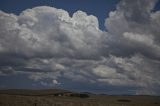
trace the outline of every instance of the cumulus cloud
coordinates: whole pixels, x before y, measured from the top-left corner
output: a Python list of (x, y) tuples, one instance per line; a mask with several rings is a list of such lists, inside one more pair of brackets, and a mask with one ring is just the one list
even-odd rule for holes
[[(151, 0), (153, 1), (147, 0), (143, 0), (139, 1), (139, 0), (130, 1), (126, 0), (122, 0), (117, 6), (117, 10), (115, 11), (110, 12), (109, 16), (110, 17), (106, 19), (105, 25), (110, 33), (112, 34), (111, 38), (112, 48), (114, 45), (115, 49), (112, 50), (112, 53), (115, 53), (117, 56), (117, 51), (122, 51), (119, 49), (127, 49), (126, 52), (128, 53), (125, 53), (129, 55), (132, 53), (138, 52), (148, 57), (156, 59), (160, 59), (159, 50), (160, 50), (160, 46), (159, 31), (156, 27), (160, 26), (159, 22), (157, 22), (159, 15), (159, 11), (155, 12), (152, 12), (153, 9), (157, 1), (158, 0)], [(121, 55), (121, 52), (119, 52), (119, 55)], [(156, 13), (156, 18), (155, 16)], [(122, 26), (123, 24), (123, 28)]]
[(70, 80), (70, 84), (80, 82), (84, 84), (86, 83), (91, 85), (117, 87), (131, 87), (135, 94), (155, 94), (160, 86), (159, 78), (160, 72), (159, 73), (160, 65), (160, 38), (159, 34), (160, 20), (160, 11), (152, 12), (157, 0), (135, 0), (131, 1), (123, 0), (118, 5), (116, 10), (111, 12), (106, 20), (105, 25), (107, 29), (107, 32), (99, 29), (99, 23), (97, 17), (93, 16), (81, 11), (77, 11), (70, 17), (68, 12), (64, 10), (51, 7), (43, 6), (25, 10), (18, 15), (10, 14), (0, 11), (0, 76), (7, 75), (14, 75), (16, 74), (27, 75), (29, 79), (39, 83), (44, 86), (65, 86), (65, 79)]
[[(76, 54), (82, 55), (82, 57), (87, 58), (92, 55), (96, 54), (98, 48), (96, 44), (97, 44), (98, 40), (101, 36), (101, 32), (98, 28), (98, 21), (96, 17), (92, 16), (87, 16), (87, 14), (81, 11), (77, 11), (77, 12), (73, 14), (73, 17), (70, 17), (66, 11), (60, 9), (56, 9), (51, 7), (35, 7), (37, 8), (29, 9), (24, 11), (18, 16), (8, 14), (1, 12), (1, 35), (3, 39), (1, 39), (1, 52), (7, 53), (11, 53), (19, 55), (23, 55), (29, 57), (34, 57), (59, 56), (67, 56), (74, 57), (78, 56)], [(85, 51), (88, 50), (91, 52), (82, 52)], [(11, 42), (8, 43), (9, 39)], [(8, 36), (3, 36), (3, 35), (7, 35)]]
[(61, 84), (56, 80), (51, 81), (54, 82), (52, 83), (56, 85), (59, 84), (57, 85)]

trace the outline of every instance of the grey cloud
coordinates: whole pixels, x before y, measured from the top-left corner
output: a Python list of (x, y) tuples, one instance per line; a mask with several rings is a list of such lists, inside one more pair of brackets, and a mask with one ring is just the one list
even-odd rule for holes
[(15, 71), (12, 67), (8, 66), (9, 67), (0, 67), (0, 75), (2, 76), (11, 75), (15, 73)]
[[(106, 82), (110, 84), (120, 85), (137, 86), (140, 90), (136, 90), (137, 94), (143, 93), (147, 94), (148, 93), (154, 94), (156, 90), (154, 89), (158, 88), (159, 84), (158, 77), (159, 72), (158, 71), (160, 67), (159, 66), (160, 54), (159, 56), (160, 46), (159, 31), (156, 27), (160, 25), (158, 19), (159, 15), (159, 11), (153, 12), (152, 11), (157, 1), (158, 0), (140, 0), (142, 1), (136, 0), (132, 1), (126, 0), (122, 0), (117, 6), (117, 10), (110, 12), (109, 18), (106, 19), (106, 24), (105, 22), (106, 28), (107, 28), (110, 35), (107, 39), (109, 42), (105, 44), (109, 45), (108, 49), (110, 50), (110, 54), (114, 55), (112, 58), (114, 59), (112, 63), (117, 70), (113, 75), (119, 75), (119, 71), (121, 75), (123, 75), (122, 79), (114, 79), (108, 80), (104, 78), (103, 79), (99, 79), (99, 81)], [(115, 77), (118, 78), (118, 76)]]
[[(134, 88), (136, 94), (146, 94), (148, 93), (153, 94), (157, 92), (154, 90), (160, 87), (159, 77), (160, 61), (160, 44), (159, 29), (160, 23), (159, 19), (160, 15), (159, 11), (155, 12), (151, 12), (155, 5), (156, 1), (144, 0), (133, 0), (135, 1), (122, 0), (118, 5), (116, 10), (111, 12), (105, 23), (108, 33), (99, 29), (99, 25), (97, 17), (91, 15), (87, 15), (85, 12), (79, 11), (75, 12), (73, 16), (69, 16), (68, 12), (64, 10), (45, 6), (25, 10), (19, 16), (2, 12), (0, 12), (0, 63), (0, 75), (21, 74), (28, 75), (28, 78), (39, 83), (44, 86), (63, 85), (63, 79), (69, 80), (74, 83), (84, 83), (103, 86), (129, 87)], [(44, 80), (49, 80), (49, 82), (45, 82)]]
[[(64, 79), (66, 78), (74, 82), (86, 82), (84, 83), (103, 85), (118, 86), (122, 87), (124, 86), (137, 88), (136, 93), (139, 93), (146, 90), (149, 92), (154, 92), (154, 89), (159, 87), (160, 86), (159, 77), (159, 71), (160, 65), (159, 67), (160, 62), (158, 61), (149, 59), (139, 54), (137, 54), (130, 57), (118, 57), (114, 56), (104, 57), (97, 61), (93, 60), (79, 60), (71, 59), (69, 65), (65, 63), (64, 59), (60, 59), (54, 60), (56, 59), (49, 60), (56, 62), (57, 66), (62, 70), (56, 70), (55, 71), (56, 67), (53, 67), (52, 71), (50, 72), (44, 70), (43, 72), (37, 72), (31, 73), (29, 74), (29, 78), (34, 80), (36, 81), (40, 81), (44, 79), (58, 80), (62, 78)], [(51, 64), (46, 67), (52, 67), (52, 64)], [(37, 65), (37, 67), (41, 67), (42, 63), (41, 65)], [(61, 83), (63, 82), (58, 82)]]
[[(1, 53), (11, 53), (16, 54), (23, 55), (27, 57), (45, 57), (49, 56), (51, 57), (56, 56), (54, 57), (62, 56), (66, 56), (81, 58), (79, 57), (90, 58), (95, 57), (98, 50), (97, 43), (100, 37), (102, 32), (98, 29), (98, 21), (96, 17), (92, 16), (87, 16), (87, 14), (81, 11), (77, 11), (79, 12), (73, 14), (73, 17), (70, 17), (66, 11), (49, 7), (35, 7), (37, 8), (29, 9), (24, 11), (18, 16), (8, 14), (1, 12), (1, 35), (3, 39), (1, 39)], [(85, 51), (88, 50), (91, 52), (82, 52)], [(3, 35), (7, 35), (8, 36), (3, 36)]]
[(134, 1), (128, 0), (123, 0), (118, 4), (117, 9), (122, 12), (123, 12), (125, 17), (128, 21), (135, 22), (139, 24), (142, 23), (142, 24), (149, 23), (150, 19), (150, 15), (151, 9), (152, 11), (155, 5), (158, 0), (132, 0)]
[[(160, 59), (159, 51), (160, 46), (159, 31), (156, 27), (158, 27), (160, 25), (158, 20), (159, 15), (159, 11), (155, 12), (150, 11), (154, 8), (154, 7), (157, 1), (158, 0), (151, 0), (153, 1), (147, 0), (143, 0), (139, 1), (139, 0), (130, 1), (126, 0), (122, 0), (118, 6), (117, 5), (117, 10), (110, 12), (109, 18), (106, 19), (106, 23), (105, 24), (108, 30), (111, 34), (110, 39), (110, 47), (113, 48), (113, 47), (115, 48), (111, 50), (113, 54), (119, 55), (126, 54), (120, 52), (124, 52), (120, 50), (124, 50), (128, 56), (132, 55), (136, 53), (141, 53), (146, 56), (150, 58), (156, 59)], [(128, 14), (127, 16), (125, 15)]]

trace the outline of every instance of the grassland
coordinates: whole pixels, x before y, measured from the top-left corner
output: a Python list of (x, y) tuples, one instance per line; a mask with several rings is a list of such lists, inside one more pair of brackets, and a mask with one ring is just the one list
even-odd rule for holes
[(70, 92), (65, 90), (61, 90), (55, 89), (53, 90), (1, 90), (0, 93), (0, 106), (160, 106), (160, 97), (156, 96), (111, 96), (103, 95), (85, 94), (88, 95), (87, 97), (81, 96), (80, 95), (81, 93)]

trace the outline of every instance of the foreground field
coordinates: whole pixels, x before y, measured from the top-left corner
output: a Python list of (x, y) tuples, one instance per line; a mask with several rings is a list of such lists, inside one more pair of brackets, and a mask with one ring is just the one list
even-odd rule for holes
[[(152, 96), (108, 96), (100, 95), (86, 94), (85, 96), (81, 96), (81, 94), (79, 93), (75, 93), (62, 90), (42, 90), (38, 91), (28, 90), (9, 90), (5, 91), (0, 91), (0, 106), (160, 106), (160, 97)], [(87, 95), (89, 96), (86, 96)]]

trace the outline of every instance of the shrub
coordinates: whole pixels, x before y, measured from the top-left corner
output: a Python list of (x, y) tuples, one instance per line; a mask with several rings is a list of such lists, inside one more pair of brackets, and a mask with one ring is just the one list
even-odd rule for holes
[(88, 98), (90, 96), (86, 94), (81, 94), (75, 93), (70, 95), (73, 97), (77, 97), (84, 98)]

